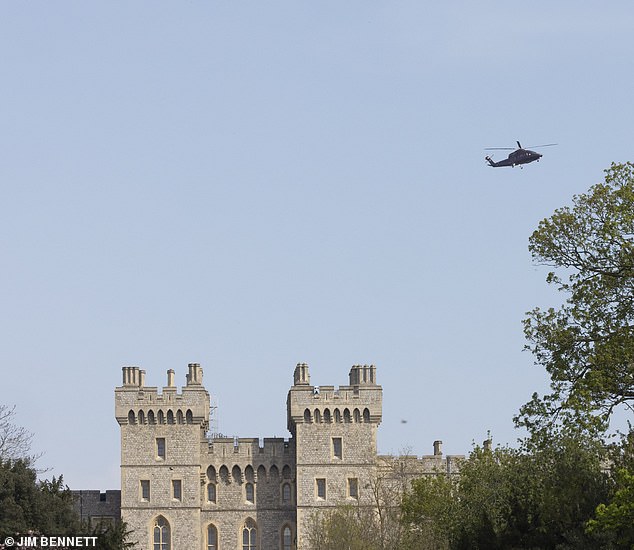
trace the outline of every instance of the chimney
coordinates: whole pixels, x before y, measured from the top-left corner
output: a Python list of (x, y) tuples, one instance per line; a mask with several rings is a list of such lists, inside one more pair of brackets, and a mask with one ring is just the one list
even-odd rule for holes
[(167, 387), (174, 387), (174, 378), (175, 372), (173, 369), (169, 369), (167, 372)]
[(438, 456), (442, 455), (442, 442), (441, 440), (438, 440), (434, 441), (433, 445), (434, 453), (433, 451), (434, 456)]
[(310, 385), (309, 366), (305, 363), (298, 363), (295, 368), (294, 375), (294, 385)]
[(187, 386), (194, 385), (202, 385), (202, 370), (199, 363), (190, 363), (188, 366), (189, 372), (187, 376)]

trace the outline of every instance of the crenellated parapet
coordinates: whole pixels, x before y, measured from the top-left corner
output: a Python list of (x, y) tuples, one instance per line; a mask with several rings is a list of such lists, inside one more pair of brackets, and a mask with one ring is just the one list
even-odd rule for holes
[(376, 367), (372, 365), (356, 365), (351, 368), (349, 376), (350, 385), (338, 386), (311, 386), (309, 380), (308, 364), (302, 363), (296, 366), (294, 377), (294, 383), (289, 392), (287, 399), (288, 430), (295, 435), (297, 424), (323, 423), (328, 424), (357, 424), (362, 423), (379, 425), (382, 419), (382, 387), (376, 383)]
[(122, 368), (123, 381), (122, 386), (115, 388), (115, 415), (119, 425), (166, 425), (191, 424), (200, 425), (204, 430), (208, 430), (209, 418), (209, 394), (202, 385), (202, 369), (199, 364), (192, 363), (188, 367), (187, 384), (181, 388), (180, 393), (174, 383), (174, 372), (171, 368), (167, 373), (167, 385), (163, 387), (161, 392), (157, 387), (145, 386), (145, 371), (133, 366)]

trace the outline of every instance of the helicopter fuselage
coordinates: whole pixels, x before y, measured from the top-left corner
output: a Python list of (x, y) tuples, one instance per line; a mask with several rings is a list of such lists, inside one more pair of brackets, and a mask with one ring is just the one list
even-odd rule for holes
[(520, 164), (526, 164), (538, 160), (543, 157), (541, 154), (534, 151), (530, 151), (527, 149), (518, 149), (512, 152), (507, 158), (498, 162), (493, 162), (490, 156), (485, 158), (489, 163), (489, 165), (498, 168), (501, 166), (516, 166)]
[(486, 159), (491, 167), (500, 167), (509, 166), (513, 167), (517, 165), (527, 164), (534, 161), (538, 161), (542, 156), (542, 154), (526, 149), (519, 148), (509, 154), (507, 158), (498, 162), (494, 162), (491, 158), (487, 156)]

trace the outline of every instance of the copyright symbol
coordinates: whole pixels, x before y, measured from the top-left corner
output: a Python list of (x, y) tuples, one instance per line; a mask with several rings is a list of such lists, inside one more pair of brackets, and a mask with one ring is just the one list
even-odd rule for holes
[(15, 542), (14, 538), (10, 537), (7, 537), (4, 541), (4, 545), (8, 547), (12, 547), (15, 543)]

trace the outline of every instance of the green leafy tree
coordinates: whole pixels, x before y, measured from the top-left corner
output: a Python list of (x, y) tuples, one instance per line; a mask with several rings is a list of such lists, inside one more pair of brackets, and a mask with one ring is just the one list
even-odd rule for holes
[(594, 535), (601, 535), (611, 541), (618, 548), (634, 549), (634, 475), (622, 468), (616, 472), (616, 490), (612, 499), (608, 504), (600, 504), (596, 509), (595, 517), (587, 522), (587, 532)]
[(529, 248), (535, 262), (555, 268), (546, 280), (566, 295), (566, 302), (558, 309), (552, 308), (545, 311), (537, 308), (530, 312), (524, 323), (525, 334), (537, 363), (546, 368), (551, 380), (551, 394), (541, 397), (534, 393), (532, 400), (522, 407), (515, 423), (534, 432), (555, 424), (570, 430), (601, 431), (605, 429), (614, 410), (621, 406), (633, 412), (634, 394), (634, 163), (612, 165), (606, 172), (605, 181), (590, 188), (589, 192), (573, 197), (573, 206), (560, 208), (549, 218), (542, 221), (530, 239)]
[(449, 548), (453, 550), (527, 548), (592, 549), (599, 548), (597, 538), (586, 532), (586, 522), (592, 517), (595, 507), (609, 495), (609, 479), (602, 469), (601, 459), (594, 444), (584, 440), (563, 437), (549, 442), (541, 448), (536, 447), (519, 449), (499, 448), (493, 450), (476, 447), (462, 465), (459, 477), (438, 476), (421, 478), (413, 483), (403, 502), (403, 520), (410, 525), (412, 531), (435, 537), (438, 548)]

